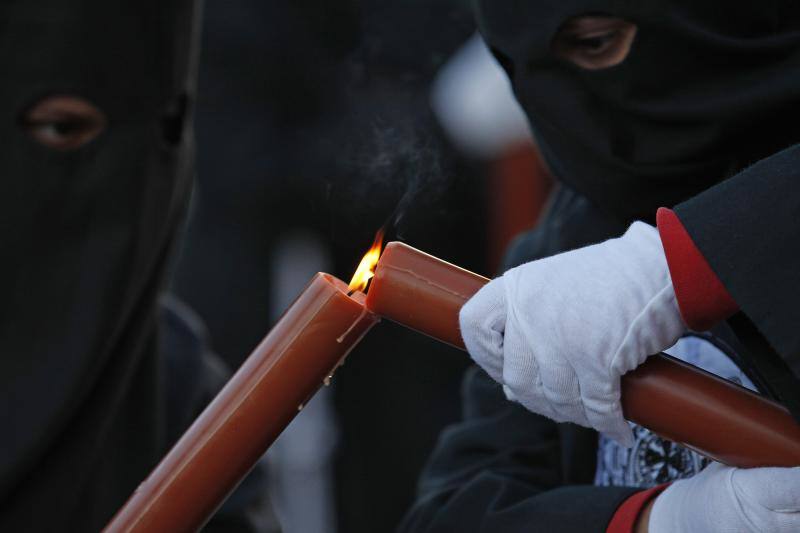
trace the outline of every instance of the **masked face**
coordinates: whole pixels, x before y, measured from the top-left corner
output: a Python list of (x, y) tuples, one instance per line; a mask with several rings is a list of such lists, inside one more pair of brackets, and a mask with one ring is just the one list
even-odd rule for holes
[[(191, 54), (194, 4), (191, 0), (105, 2), (99, 0), (27, 1), (7, 2), (0, 9), (0, 65), (4, 80), (0, 87), (0, 165), (4, 191), (0, 196), (0, 242), (3, 248), (0, 324), (0, 418), (4, 428), (0, 458), (0, 497), (7, 493), (47, 452), (47, 448), (67, 430), (74, 432), (87, 408), (111, 413), (136, 371), (153, 330), (156, 299), (170, 247), (188, 199), (191, 170), (191, 137), (188, 133), (187, 102), (192, 90)], [(91, 453), (92, 437), (82, 441)], [(96, 431), (102, 431), (102, 417), (98, 417)]]
[(789, 0), (725, 4), (704, 0), (538, 0), (530, 3), (507, 0), (479, 0), (478, 5), (481, 30), (490, 47), (510, 75), (516, 95), (527, 114), (540, 146), (555, 175), (609, 212), (625, 218), (652, 218), (658, 206), (671, 206), (699, 192), (753, 162), (800, 140), (794, 118), (800, 99), (800, 4)]

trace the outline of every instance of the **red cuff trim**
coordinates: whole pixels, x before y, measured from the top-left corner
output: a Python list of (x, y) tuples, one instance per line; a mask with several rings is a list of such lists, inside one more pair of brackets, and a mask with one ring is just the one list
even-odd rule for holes
[(666, 488), (670, 484), (666, 483), (634, 494), (624, 501), (617, 510), (607, 528), (605, 533), (631, 533), (635, 531), (636, 521), (646, 505)]
[(707, 330), (738, 311), (738, 306), (711, 268), (708, 262), (697, 248), (678, 217), (671, 209), (660, 208), (657, 213), (657, 224), (682, 318), (689, 328), (698, 331)]

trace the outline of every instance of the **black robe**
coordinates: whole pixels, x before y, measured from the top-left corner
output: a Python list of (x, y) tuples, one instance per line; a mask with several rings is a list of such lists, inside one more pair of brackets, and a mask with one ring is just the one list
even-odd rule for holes
[[(745, 348), (740, 365), (765, 393), (784, 403), (800, 421), (800, 334), (798, 330), (800, 287), (800, 193), (796, 187), (800, 165), (798, 144), (797, 111), (800, 100), (800, 5), (792, 0), (772, 0), (759, 4), (735, 2), (722, 6), (714, 0), (544, 0), (533, 2), (478, 0), (478, 19), (482, 35), (507, 73), (548, 164), (558, 180), (569, 185), (560, 189), (540, 226), (515, 244), (509, 266), (618, 236), (634, 219), (654, 220), (657, 207), (673, 207), (695, 243), (742, 310), (728, 321)], [(445, 431), (422, 478), (418, 500), (400, 530), (406, 531), (603, 531), (620, 502), (635, 489), (591, 487), (596, 434), (573, 426), (555, 424), (505, 401), (498, 387), (474, 372), (465, 379), (465, 421)], [(588, 14), (608, 14), (636, 23), (638, 31), (627, 58), (615, 67), (588, 72), (551, 54), (550, 45), (567, 19)]]

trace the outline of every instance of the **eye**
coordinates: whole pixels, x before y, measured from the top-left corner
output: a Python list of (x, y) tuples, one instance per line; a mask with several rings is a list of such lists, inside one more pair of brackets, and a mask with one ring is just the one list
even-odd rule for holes
[(20, 119), (20, 127), (37, 142), (49, 148), (61, 151), (70, 151), (85, 145), (94, 139), (105, 129), (107, 122), (104, 113), (86, 99), (70, 95), (57, 95), (47, 97), (37, 102), (24, 113)]
[(579, 67), (589, 70), (596, 70), (606, 68), (620, 64), (628, 55), (637, 30), (637, 25), (617, 17), (597, 15), (573, 17), (562, 25), (553, 40), (551, 47), (554, 54), (561, 59), (572, 63)]
[(613, 30), (596, 34), (592, 34), (573, 36), (568, 37), (568, 44), (575, 50), (579, 50), (587, 55), (598, 56), (608, 51), (614, 43), (619, 34), (619, 30)]

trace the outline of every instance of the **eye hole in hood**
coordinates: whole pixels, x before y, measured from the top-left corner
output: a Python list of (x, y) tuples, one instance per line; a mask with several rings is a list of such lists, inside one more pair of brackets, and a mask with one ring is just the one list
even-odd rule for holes
[(24, 131), (36, 142), (48, 148), (59, 151), (70, 151), (78, 149), (95, 139), (105, 130), (107, 123), (106, 115), (97, 107), (88, 100), (82, 97), (71, 95), (52, 95), (39, 100), (22, 113), (19, 120), (19, 126)]
[(551, 52), (561, 60), (566, 61), (586, 70), (598, 70), (613, 67), (623, 62), (629, 53), (637, 31), (637, 26), (633, 23), (621, 18), (608, 15), (597, 14), (572, 17), (562, 24), (551, 42)]

